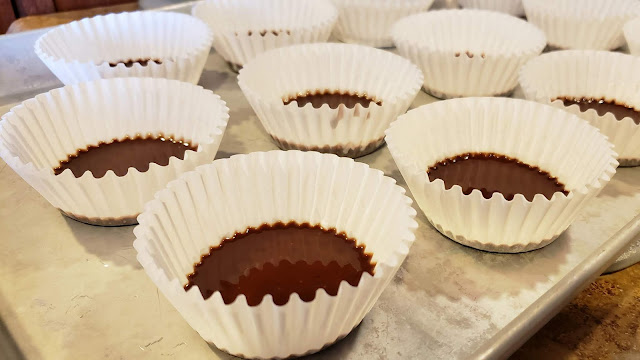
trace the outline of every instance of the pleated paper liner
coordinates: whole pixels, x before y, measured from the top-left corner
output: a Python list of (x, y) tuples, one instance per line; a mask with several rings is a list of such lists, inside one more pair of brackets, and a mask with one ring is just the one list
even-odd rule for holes
[[(266, 130), (282, 149), (312, 150), (333, 153), (342, 156), (357, 157), (372, 152), (383, 143), (384, 131), (392, 121), (405, 112), (417, 94), (423, 81), (420, 70), (408, 60), (385, 51), (358, 45), (332, 43), (299, 45), (275, 50), (262, 54), (245, 66), (238, 77), (240, 87)], [(343, 104), (333, 109), (327, 103), (318, 108), (309, 103), (300, 108), (295, 97), (309, 92), (333, 92), (365, 95), (381, 103), (372, 102), (366, 107), (360, 104), (350, 108)], [(285, 106), (284, 98), (293, 101)]]
[[(144, 204), (153, 198), (153, 194), (184, 172), (192, 170), (199, 165), (211, 162), (214, 158), (228, 121), (228, 108), (218, 96), (198, 86), (173, 80), (145, 78), (118, 78), (65, 86), (27, 100), (4, 115), (0, 124), (0, 155), (8, 165), (55, 207), (67, 215), (84, 222), (101, 225), (123, 225), (136, 223), (135, 217), (141, 212)], [(173, 156), (165, 167), (152, 163), (145, 173), (130, 167), (125, 176), (117, 176), (110, 170), (102, 177), (96, 179), (90, 171), (76, 178), (68, 168), (58, 175), (54, 175), (54, 169), (71, 154), (88, 146), (129, 136), (133, 138), (138, 134), (160, 134), (190, 141), (198, 146), (196, 151), (186, 150), (183, 161)]]
[[(417, 224), (414, 219), (416, 213), (403, 189), (381, 172), (347, 158), (313, 152), (287, 151), (273, 151), (238, 155), (200, 167), (172, 182), (151, 201), (139, 217), (140, 225), (133, 230), (137, 238), (133, 245), (138, 252), (138, 259), (151, 279), (190, 325), (208, 342), (233, 355), (249, 358), (283, 358), (311, 353), (347, 335), (366, 315), (403, 262), (413, 241)], [(344, 232), (366, 246), (365, 251), (373, 254), (372, 261), (377, 263), (373, 276), (365, 272), (356, 287), (342, 281), (336, 296), (330, 296), (320, 288), (312, 301), (304, 302), (295, 292), (283, 306), (274, 305), (271, 295), (266, 295), (257, 306), (249, 306), (243, 294), (226, 306), (219, 291), (205, 301), (196, 285), (187, 292), (182, 288), (197, 261), (222, 239), (247, 228), (278, 221), (316, 224)]]
[(237, 70), (258, 54), (271, 49), (304, 43), (326, 42), (337, 20), (338, 14), (334, 6), (327, 0), (207, 0), (196, 5), (193, 9), (193, 15), (205, 21), (211, 28), (214, 34), (213, 44), (217, 52), (231, 65), (233, 69)]
[(88, 18), (57, 27), (44, 34), (36, 41), (35, 52), (51, 71), (65, 84), (71, 84), (103, 78), (126, 77), (148, 77), (173, 79), (193, 83), (198, 82), (211, 46), (213, 37), (206, 24), (188, 15), (169, 12), (135, 12), (106, 15)]
[(624, 25), (623, 30), (624, 36), (628, 45), (631, 54), (636, 56), (640, 56), (640, 17), (634, 19), (629, 21)]
[(392, 27), (395, 22), (404, 17), (420, 12), (427, 11), (435, 0), (333, 0), (334, 5), (339, 9), (340, 14), (333, 33), (337, 39), (349, 43), (355, 43), (377, 47), (393, 47), (393, 42), (390, 33)]
[(604, 51), (590, 51), (568, 50), (548, 53), (536, 58), (523, 67), (520, 77), (520, 82), (526, 98), (567, 110), (581, 117), (600, 129), (615, 146), (621, 166), (633, 166), (640, 165), (640, 126), (629, 117), (619, 120), (611, 113), (600, 116), (593, 108), (582, 113), (576, 104), (566, 108), (561, 100), (553, 101), (559, 97), (604, 99), (618, 101), (636, 109), (640, 109), (640, 59), (629, 55)]
[[(583, 206), (603, 188), (614, 174), (618, 164), (612, 146), (596, 128), (572, 114), (552, 107), (528, 101), (505, 98), (469, 98), (444, 101), (419, 107), (398, 118), (387, 131), (386, 140), (391, 153), (418, 204), (432, 225), (446, 236), (462, 244), (482, 250), (510, 253), (522, 252), (540, 248), (550, 243), (569, 227)], [(562, 183), (568, 191), (568, 196), (558, 191), (549, 199), (538, 193), (531, 202), (521, 194), (517, 194), (509, 201), (500, 193), (495, 193), (488, 199), (477, 189), (466, 196), (459, 185), (446, 189), (442, 179), (429, 180), (427, 169), (440, 161), (457, 155), (475, 152), (496, 153), (514, 158), (548, 172)]]
[(397, 22), (392, 31), (392, 37), (401, 55), (408, 58), (420, 67), (424, 74), (424, 90), (437, 97), (444, 98), (475, 96), (496, 96), (509, 95), (517, 85), (517, 75), (520, 68), (525, 62), (541, 53), (546, 44), (544, 34), (534, 26), (518, 18), (493, 11), (464, 9), (435, 11), (409, 16)]
[(471, 8), (482, 9), (501, 12), (511, 15), (519, 17), (524, 16), (524, 9), (521, 0), (459, 0), (459, 4), (464, 8)]
[(535, 25), (544, 31), (550, 46), (561, 49), (576, 49), (611, 50), (624, 46), (624, 41), (622, 29), (625, 22), (639, 15), (640, 3), (634, 0), (613, 0), (609, 1), (591, 0), (522, 0), (528, 21)]

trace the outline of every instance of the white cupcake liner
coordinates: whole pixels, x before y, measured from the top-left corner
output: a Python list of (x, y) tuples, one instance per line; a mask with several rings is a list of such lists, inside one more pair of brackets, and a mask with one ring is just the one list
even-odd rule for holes
[(334, 5), (338, 8), (340, 14), (334, 32), (335, 37), (343, 42), (356, 43), (377, 47), (389, 47), (393, 46), (393, 41), (390, 34), (390, 30), (395, 22), (404, 17), (420, 12), (427, 11), (435, 0), (333, 0)]
[[(138, 252), (138, 259), (151, 279), (186, 320), (205, 340), (234, 355), (250, 358), (282, 358), (314, 352), (348, 334), (366, 315), (403, 262), (414, 239), (416, 213), (403, 189), (381, 172), (347, 158), (313, 152), (287, 151), (272, 151), (238, 155), (203, 166), (170, 183), (166, 189), (156, 194), (156, 199), (147, 204), (134, 231), (137, 238), (133, 245)], [(218, 291), (205, 301), (196, 285), (188, 291), (183, 290), (194, 264), (222, 239), (247, 228), (278, 221), (319, 224), (325, 228), (335, 228), (367, 246), (365, 252), (371, 252), (376, 265), (373, 277), (365, 272), (356, 288), (342, 281), (336, 297), (318, 289), (314, 300), (306, 303), (293, 293), (285, 305), (277, 306), (268, 294), (258, 306), (249, 306), (243, 294), (226, 306)]]
[[(512, 253), (533, 250), (547, 245), (559, 236), (573, 221), (584, 204), (601, 190), (615, 173), (617, 164), (612, 146), (596, 128), (570, 113), (534, 102), (505, 98), (470, 98), (444, 101), (417, 108), (400, 117), (387, 131), (388, 148), (416, 200), (428, 219), (441, 233), (458, 242), (482, 250)], [(559, 179), (571, 193), (567, 195), (557, 192), (550, 200), (538, 193), (530, 202), (520, 193), (508, 202), (501, 193), (495, 193), (487, 200), (478, 189), (467, 195), (463, 194), (461, 186), (455, 185), (447, 190), (441, 178), (430, 182), (426, 170), (443, 159), (470, 152), (489, 152), (502, 154), (541, 168)]]
[(459, 0), (459, 4), (464, 8), (471, 8), (482, 9), (501, 12), (520, 17), (525, 15), (523, 4), (522, 6), (522, 0)]
[(564, 109), (581, 117), (600, 129), (614, 145), (622, 166), (640, 165), (640, 127), (630, 117), (618, 121), (611, 112), (601, 116), (593, 109), (581, 113), (578, 104), (567, 107), (560, 100), (552, 101), (560, 96), (605, 98), (619, 100), (640, 110), (640, 58), (623, 54), (604, 51), (591, 51), (567, 50), (545, 54), (531, 61), (523, 67), (520, 76), (520, 82), (526, 98)]
[[(183, 172), (193, 170), (196, 166), (211, 162), (215, 156), (228, 120), (228, 109), (223, 101), (210, 91), (194, 85), (173, 80), (145, 78), (119, 78), (65, 86), (27, 100), (3, 116), (0, 125), (0, 157), (28, 183), (54, 206), (66, 214), (83, 222), (105, 225), (119, 225), (135, 223), (135, 218), (142, 210), (145, 203), (153, 198), (153, 194)], [(173, 157), (165, 167), (151, 162), (148, 172), (141, 172), (131, 167), (125, 176), (117, 176), (110, 169), (102, 178), (95, 178), (89, 171), (77, 179), (69, 169), (55, 176), (53, 169), (70, 154), (102, 141), (149, 133), (154, 135), (161, 134), (191, 141), (198, 145), (197, 151), (187, 150), (183, 160)]]
[[(408, 60), (385, 51), (359, 45), (331, 43), (298, 45), (271, 51), (259, 56), (244, 67), (238, 77), (240, 87), (266, 130), (281, 148), (287, 149), (314, 150), (333, 153), (343, 156), (357, 157), (373, 151), (383, 143), (385, 130), (391, 122), (406, 111), (417, 94), (423, 81), (421, 71)], [(365, 94), (382, 101), (381, 105), (372, 103), (366, 108), (358, 104), (352, 108), (341, 105), (333, 110), (326, 103), (317, 109), (308, 103), (302, 108), (294, 101), (285, 106), (282, 98), (289, 98), (297, 94), (325, 90)]]
[(410, 16), (397, 22), (392, 31), (394, 41), (400, 53), (419, 66), (424, 74), (424, 87), (426, 91), (439, 98), (474, 96), (496, 96), (509, 94), (517, 85), (517, 75), (520, 68), (526, 61), (541, 53), (545, 45), (545, 38), (542, 32), (525, 21), (505, 14), (490, 11), (465, 9), (433, 11)]
[[(198, 82), (211, 47), (213, 37), (206, 24), (191, 16), (169, 12), (135, 12), (106, 15), (88, 18), (57, 27), (42, 35), (35, 43), (35, 52), (51, 71), (65, 84), (72, 84), (104, 78), (129, 77), (149, 77), (174, 79), (195, 84)], [(140, 59), (159, 59), (161, 64), (150, 61), (146, 66), (136, 63), (128, 67), (121, 63), (114, 67), (108, 63)]]
[[(335, 7), (327, 0), (207, 0), (196, 5), (193, 9), (193, 15), (203, 20), (210, 26), (214, 33), (213, 45), (223, 58), (235, 68), (239, 68), (260, 53), (272, 49), (302, 43), (327, 42), (338, 16)], [(274, 35), (271, 31), (280, 31), (278, 35)], [(267, 31), (264, 35), (260, 33)]]
[(626, 23), (623, 28), (623, 33), (629, 48), (631, 54), (636, 56), (640, 56), (640, 16)]
[(635, 0), (522, 0), (528, 21), (542, 29), (547, 37), (548, 44), (553, 47), (563, 49), (577, 49), (610, 50), (618, 48), (624, 45), (622, 29), (625, 22), (639, 15), (640, 3)]

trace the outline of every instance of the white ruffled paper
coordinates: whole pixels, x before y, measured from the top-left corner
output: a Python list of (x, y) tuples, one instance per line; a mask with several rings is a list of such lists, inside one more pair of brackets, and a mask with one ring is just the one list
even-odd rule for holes
[(203, 20), (210, 26), (214, 33), (213, 45), (218, 53), (228, 62), (238, 69), (258, 54), (271, 49), (304, 43), (327, 42), (338, 17), (337, 9), (327, 0), (207, 0), (196, 5), (193, 9), (193, 15)]
[(640, 126), (628, 117), (619, 121), (611, 112), (601, 116), (593, 109), (581, 113), (578, 104), (567, 107), (560, 100), (552, 101), (558, 97), (603, 98), (621, 102), (640, 110), (640, 58), (629, 55), (604, 51), (590, 51), (568, 50), (548, 53), (536, 58), (523, 67), (520, 77), (520, 82), (526, 98), (567, 110), (581, 117), (600, 129), (615, 146), (621, 166), (631, 166), (640, 165)]
[[(0, 157), (15, 171), (55, 207), (69, 215), (90, 223), (115, 225), (135, 223), (135, 218), (142, 210), (144, 204), (153, 198), (153, 194), (181, 174), (214, 159), (228, 120), (228, 109), (220, 97), (198, 86), (173, 80), (145, 78), (118, 78), (65, 86), (27, 100), (3, 116), (0, 122)], [(77, 179), (69, 169), (55, 176), (53, 169), (70, 154), (100, 142), (148, 133), (170, 136), (191, 141), (199, 146), (197, 151), (187, 150), (183, 160), (173, 157), (165, 167), (152, 163), (145, 173), (131, 167), (126, 175), (117, 177), (111, 169), (102, 178), (94, 178), (89, 171)]]
[(522, 0), (459, 0), (459, 4), (464, 8), (473, 8), (482, 9), (501, 12), (520, 17), (525, 15), (524, 10), (522, 3)]
[(624, 25), (623, 30), (624, 36), (629, 48), (631, 54), (636, 56), (640, 56), (640, 17), (638, 17), (628, 22)]
[(545, 32), (549, 45), (561, 49), (578, 49), (611, 50), (624, 46), (623, 26), (626, 22), (640, 14), (640, 2), (634, 0), (522, 0), (528, 21), (537, 26)]
[(376, 47), (389, 47), (393, 46), (393, 41), (390, 34), (390, 30), (395, 22), (404, 17), (420, 12), (427, 11), (435, 0), (333, 0), (334, 5), (339, 9), (340, 14), (334, 30), (334, 34), (336, 38), (344, 42), (351, 43), (356, 43)]
[(509, 94), (517, 85), (517, 75), (520, 68), (525, 62), (541, 53), (546, 43), (544, 35), (540, 30), (523, 20), (504, 14), (491, 11), (463, 9), (434, 11), (410, 16), (397, 22), (392, 31), (392, 37), (401, 55), (408, 58), (420, 67), (424, 74), (424, 87), (426, 91), (440, 98), (475, 96), (496, 96)]
[[(35, 42), (35, 52), (51, 71), (65, 84), (72, 84), (104, 78), (127, 77), (149, 77), (174, 79), (195, 84), (198, 82), (210, 49), (213, 38), (212, 34), (204, 22), (187, 15), (169, 12), (134, 12), (128, 13), (112, 14), (79, 20), (54, 28), (43, 35)], [(114, 67), (108, 64), (123, 61), (148, 59), (160, 60), (161, 64), (151, 61), (145, 66), (135, 62), (130, 68), (121, 63)]]
[[(586, 202), (598, 194), (614, 174), (618, 164), (612, 146), (596, 128), (570, 113), (534, 102), (505, 98), (468, 98), (443, 101), (417, 108), (398, 118), (386, 132), (388, 147), (414, 197), (432, 225), (446, 236), (462, 244), (483, 250), (512, 253), (538, 249), (553, 241), (570, 225)], [(509, 202), (501, 193), (495, 193), (487, 200), (477, 188), (466, 196), (458, 184), (447, 190), (441, 178), (430, 182), (426, 170), (443, 159), (470, 152), (489, 152), (510, 156), (549, 172), (564, 184), (569, 194), (555, 193), (550, 200), (538, 193), (531, 202), (519, 193)]]
[[(383, 143), (385, 131), (390, 123), (406, 111), (420, 89), (423, 79), (420, 70), (408, 60), (385, 51), (358, 45), (330, 43), (298, 45), (275, 50), (261, 55), (246, 65), (240, 72), (238, 79), (240, 87), (266, 130), (282, 148), (292, 148), (335, 153), (342, 156), (358, 157), (374, 150)], [(294, 101), (285, 106), (282, 99), (315, 90), (326, 90), (365, 94), (382, 101), (382, 105), (372, 103), (366, 108), (359, 104), (352, 108), (341, 105), (333, 110), (326, 103), (317, 109), (308, 103), (302, 108)]]
[[(347, 158), (313, 152), (287, 151), (273, 151), (238, 155), (203, 166), (170, 183), (166, 189), (156, 194), (156, 199), (147, 204), (134, 231), (137, 238), (133, 246), (138, 252), (138, 259), (151, 279), (191, 326), (207, 341), (233, 355), (249, 358), (283, 358), (314, 352), (348, 334), (366, 315), (403, 262), (415, 237), (417, 224), (414, 220), (416, 213), (403, 189), (381, 172)], [(286, 305), (276, 306), (269, 294), (256, 306), (249, 306), (243, 294), (226, 306), (218, 291), (205, 301), (196, 286), (185, 292), (183, 288), (195, 262), (223, 239), (247, 228), (278, 221), (319, 224), (326, 228), (334, 228), (364, 244), (377, 264), (373, 276), (365, 272), (356, 288), (342, 281), (336, 296), (330, 296), (322, 289), (317, 290), (314, 300), (304, 303), (297, 294), (292, 294)]]

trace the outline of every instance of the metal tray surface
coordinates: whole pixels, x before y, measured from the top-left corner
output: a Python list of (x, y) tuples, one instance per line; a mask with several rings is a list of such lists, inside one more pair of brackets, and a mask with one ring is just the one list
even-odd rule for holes
[[(416, 241), (398, 274), (360, 325), (345, 339), (309, 358), (314, 359), (505, 358), (547, 321), (585, 285), (610, 265), (631, 243), (640, 230), (640, 168), (621, 168), (603, 192), (584, 209), (574, 224), (552, 244), (538, 251), (514, 255), (493, 254), (464, 247), (440, 235), (428, 222), (417, 206), (419, 227)], [(161, 357), (181, 359), (232, 359), (202, 340), (159, 293), (135, 259), (133, 227), (105, 228), (86, 225), (64, 217), (0, 160), (0, 231), (3, 241), (0, 257), (0, 352), (7, 354), (13, 349), (14, 358), (41, 359), (79, 358), (132, 359), (156, 359)], [(213, 50), (200, 81), (201, 85), (216, 92), (229, 104), (231, 119), (218, 154), (221, 159), (235, 154), (276, 149), (237, 86), (236, 76)], [(406, 186), (387, 149), (383, 148), (358, 160), (384, 172)], [(18, 86), (6, 81), (4, 64), (0, 73), (0, 114), (8, 111), (10, 103), (28, 98), (30, 89), (14, 94), (7, 90)], [(41, 74), (42, 92), (56, 86), (55, 76)], [(421, 91), (411, 107), (437, 101)], [(23, 78), (28, 82), (31, 67), (27, 64)], [(0, 37), (0, 58), (5, 51)]]

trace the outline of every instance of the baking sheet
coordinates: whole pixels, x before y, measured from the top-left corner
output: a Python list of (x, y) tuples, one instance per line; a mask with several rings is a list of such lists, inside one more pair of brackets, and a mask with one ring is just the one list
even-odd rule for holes
[[(558, 240), (541, 250), (517, 255), (492, 254), (464, 247), (445, 238), (429, 225), (419, 209), (417, 239), (400, 271), (363, 322), (346, 339), (309, 358), (316, 359), (335, 358), (372, 359), (504, 357), (513, 351), (554, 314), (585, 284), (599, 274), (629, 245), (640, 229), (640, 195), (640, 168), (622, 168), (598, 198), (589, 204), (576, 221)], [(194, 358), (231, 359), (231, 357), (207, 345), (158, 292), (136, 261), (131, 227), (103, 228), (85, 225), (66, 218), (53, 208), (0, 160), (0, 232), (4, 241), (0, 256), (0, 316), (11, 338), (1, 341), (13, 344), (26, 359), (94, 358), (119, 359)], [(212, 51), (199, 84), (219, 94), (229, 104), (231, 118), (217, 158), (224, 158), (233, 154), (276, 149), (238, 88), (236, 78), (219, 56)], [(8, 110), (5, 105), (59, 85), (53, 75), (44, 71), (24, 53), (9, 54), (0, 36), (0, 114)], [(358, 160), (380, 169), (406, 187), (387, 149), (382, 149)], [(421, 91), (412, 107), (436, 101)], [(7, 55), (20, 71), (11, 71), (3, 62)], [(26, 50), (28, 39), (10, 48)], [(22, 80), (6, 79), (7, 75), (19, 74)]]

